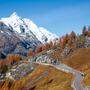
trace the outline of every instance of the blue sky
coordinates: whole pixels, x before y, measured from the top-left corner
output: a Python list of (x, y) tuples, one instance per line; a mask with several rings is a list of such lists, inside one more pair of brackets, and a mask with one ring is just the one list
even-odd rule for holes
[(29, 18), (39, 26), (43, 26), (44, 27), (50, 31), (55, 33), (61, 36), (62, 35), (66, 33), (68, 33), (73, 30), (74, 31), (78, 33), (80, 33), (83, 26), (86, 25), (90, 25), (90, 0), (0, 0), (0, 18), (2, 17), (6, 17), (13, 13), (13, 12), (17, 12), (18, 15), (22, 17), (26, 17)]

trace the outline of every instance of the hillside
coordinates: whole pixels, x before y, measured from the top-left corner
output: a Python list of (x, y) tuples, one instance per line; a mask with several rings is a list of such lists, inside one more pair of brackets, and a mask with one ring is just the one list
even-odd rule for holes
[(90, 61), (90, 48), (82, 48), (80, 49), (79, 49), (73, 53), (73, 55), (64, 60), (63, 63), (67, 64), (69, 66), (79, 70), (81, 67), (82, 69), (84, 65), (89, 65)]
[[(55, 34), (50, 33), (45, 29), (37, 26), (30, 20), (24, 18), (24, 19), (18, 16), (14, 12), (9, 18), (5, 18), (1, 20), (4, 22), (0, 22), (1, 27), (0, 32), (0, 44), (1, 42), (0, 51), (0, 89), (3, 90), (71, 90), (75, 88), (79, 89), (80, 88), (82, 90), (82, 88), (85, 90), (90, 87), (90, 29), (85, 27), (83, 28), (82, 33), (78, 35), (73, 31), (72, 32), (61, 37), (57, 39), (53, 35)], [(44, 41), (46, 42), (43, 42), (42, 36), (44, 33)], [(38, 35), (42, 35), (39, 38)], [(45, 39), (46, 36), (49, 39)], [(26, 30), (24, 31), (22, 33), (22, 30)], [(14, 21), (11, 20), (14, 19)], [(50, 36), (50, 37), (47, 36), (51, 35)], [(25, 28), (28, 27), (30, 28)]]
[(57, 38), (59, 37), (55, 34), (50, 32), (46, 29), (44, 27), (40, 27), (38, 26), (30, 19), (19, 17), (15, 11), (14, 13), (9, 16), (10, 17), (5, 18), (1, 18), (0, 22), (1, 20), (6, 26), (7, 24), (7, 26), (12, 28), (12, 32), (13, 31), (18, 34), (20, 35), (18, 36), (23, 36), (23, 38), (28, 37), (26, 36), (31, 36), (32, 38), (30, 39), (35, 38), (36, 38), (42, 43), (48, 42), (55, 39), (56, 38)]
[(13, 14), (6, 18), (1, 18), (0, 21), (0, 54), (4, 54), (6, 56), (9, 54), (14, 53), (12, 54), (17, 54), (25, 56), (27, 56), (27, 53), (29, 49), (33, 49), (31, 50), (35, 51), (36, 47), (42, 44), (47, 43), (53, 40), (58, 38), (59, 37), (55, 34), (50, 32), (43, 27), (39, 27), (32, 21), (30, 19), (19, 17), (15, 11)]
[(61, 71), (55, 69), (55, 68), (47, 66), (43, 66), (39, 65), (35, 70), (36, 71), (34, 71), (30, 74), (23, 78), (19, 80), (14, 82), (6, 80), (7, 81), (3, 82), (4, 83), (0, 85), (0, 90), (5, 90), (3, 89), (8, 90), (72, 90), (71, 86), (71, 82), (73, 78), (71, 74), (65, 73)]
[(83, 83), (87, 85), (88, 86), (90, 86), (90, 48), (83, 48), (81, 49), (80, 49), (75, 52), (74, 52), (72, 56), (64, 60), (63, 63), (66, 64), (71, 67), (81, 71), (85, 73), (85, 78)]

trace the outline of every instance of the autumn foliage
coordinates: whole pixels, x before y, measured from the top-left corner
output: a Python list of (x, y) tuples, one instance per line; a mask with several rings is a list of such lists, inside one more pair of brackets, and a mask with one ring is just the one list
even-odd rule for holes
[[(52, 41), (48, 42), (50, 43), (46, 43), (41, 45), (36, 48), (35, 53), (37, 54), (45, 50), (49, 50), (49, 49), (54, 47), (54, 45)], [(30, 51), (29, 52), (30, 54)]]
[[(0, 71), (1, 73), (5, 73), (8, 69), (8, 65), (10, 65), (14, 63), (15, 62), (19, 62), (21, 60), (21, 56), (17, 54), (8, 54), (6, 59), (0, 59)], [(5, 88), (5, 90), (6, 90), (6, 89)]]
[(3, 60), (0, 60), (0, 69), (3, 65), (4, 67), (4, 63), (5, 64)]
[(16, 54), (15, 55), (13, 54), (8, 54), (7, 58), (7, 62), (10, 64), (14, 62), (17, 62), (21, 60), (21, 59), (20, 55)]
[(30, 49), (27, 54), (27, 56), (33, 56), (34, 54), (33, 50), (31, 49)]
[(37, 53), (42, 52), (42, 45), (41, 45), (37, 47), (35, 52)]
[(82, 31), (82, 35), (86, 36), (90, 36), (90, 25), (87, 30), (86, 26), (84, 26)]

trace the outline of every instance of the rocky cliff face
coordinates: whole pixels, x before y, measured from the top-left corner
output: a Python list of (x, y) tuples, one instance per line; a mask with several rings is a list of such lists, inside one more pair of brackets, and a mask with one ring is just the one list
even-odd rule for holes
[(43, 27), (39, 27), (30, 20), (31, 19), (23, 18), (19, 17), (16, 13), (13, 13), (10, 17), (6, 18), (2, 18), (0, 21), (0, 52), (6, 55), (9, 53), (17, 53), (22, 55), (26, 55), (27, 54), (27, 50), (31, 48), (34, 50), (35, 50), (36, 46), (40, 45), (41, 44), (46, 43), (57, 38), (58, 38), (58, 36), (48, 31), (44, 28)]

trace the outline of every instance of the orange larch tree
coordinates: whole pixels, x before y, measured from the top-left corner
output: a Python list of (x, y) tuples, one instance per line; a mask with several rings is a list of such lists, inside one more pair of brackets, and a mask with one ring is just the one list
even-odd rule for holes
[(73, 39), (77, 38), (76, 37), (76, 35), (74, 31), (73, 30), (70, 34), (70, 38)]
[(42, 51), (42, 45), (41, 45), (37, 47), (35, 51), (37, 53), (43, 52)]
[(50, 44), (48, 43), (46, 43), (45, 46), (46, 46), (46, 50), (48, 50), (50, 48)]
[(68, 42), (69, 38), (68, 34), (66, 34), (66, 35), (62, 37), (61, 45), (62, 49), (63, 49)]
[(53, 45), (54, 46), (52, 41), (51, 40), (49, 44), (51, 49), (52, 47), (53, 49)]
[(33, 56), (33, 51), (34, 50), (30, 49), (27, 54), (27, 56)]
[(8, 64), (11, 64), (14, 60), (14, 56), (12, 54), (8, 54), (7, 56), (7, 60)]
[(8, 64), (12, 64), (11, 63), (20, 61), (21, 59), (20, 55), (16, 54), (15, 55), (13, 54), (8, 54), (7, 59)]
[(44, 43), (42, 46), (42, 51), (46, 50), (46, 45)]

